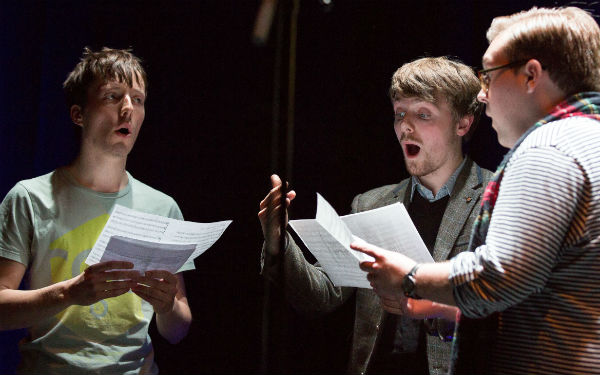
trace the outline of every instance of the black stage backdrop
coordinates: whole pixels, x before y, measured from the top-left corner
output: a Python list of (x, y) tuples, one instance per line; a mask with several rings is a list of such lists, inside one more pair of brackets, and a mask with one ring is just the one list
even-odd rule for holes
[[(63, 99), (61, 84), (80, 56), (84, 46), (129, 48), (144, 59), (150, 82), (144, 127), (128, 162), (128, 170), (140, 180), (176, 198), (187, 220), (206, 222), (233, 218), (233, 223), (216, 245), (196, 260), (196, 270), (184, 274), (194, 321), (188, 336), (179, 345), (171, 346), (152, 329), (157, 361), (162, 373), (255, 373), (260, 371), (263, 286), (258, 268), (262, 237), (257, 214), (259, 202), (269, 190), (272, 99), (275, 48), (273, 34), (264, 48), (251, 44), (252, 27), (260, 1), (223, 0), (201, 1), (53, 1), (43, 2), (6, 0), (0, 2), (0, 193), (2, 197), (17, 181), (43, 174), (71, 160), (78, 147)], [(477, 69), (487, 45), (485, 33), (493, 17), (540, 5), (561, 5), (565, 3), (522, 0), (484, 1), (433, 1), (335, 0), (329, 8), (317, 0), (301, 0), (298, 27), (295, 151), (292, 186), (298, 191), (291, 218), (314, 218), (317, 191), (324, 195), (341, 214), (348, 213), (353, 195), (381, 185), (395, 183), (407, 176), (392, 125), (393, 114), (387, 92), (391, 76), (401, 64), (421, 56), (453, 55)], [(345, 370), (353, 317), (352, 302), (327, 317), (305, 317), (292, 311), (274, 288), (268, 372), (329, 373)], [(475, 161), (493, 170), (505, 152), (498, 144), (488, 118), (483, 118), (469, 151)], [(0, 373), (12, 373), (18, 360), (16, 344), (23, 331), (0, 332)]]

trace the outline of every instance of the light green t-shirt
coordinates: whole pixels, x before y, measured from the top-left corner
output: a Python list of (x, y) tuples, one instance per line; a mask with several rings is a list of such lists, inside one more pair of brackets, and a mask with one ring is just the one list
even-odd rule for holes
[[(116, 193), (99, 193), (79, 185), (62, 167), (53, 172), (33, 179), (21, 181), (9, 192), (0, 206), (0, 256), (19, 262), (27, 266), (25, 281), (28, 289), (37, 289), (75, 277), (87, 267), (84, 262), (108, 219), (113, 207), (117, 204), (144, 212), (182, 220), (182, 213), (172, 198), (140, 182), (128, 174), (129, 182), (124, 189)], [(148, 330), (153, 313), (152, 306), (130, 291), (123, 295), (103, 300), (89, 306), (72, 306), (54, 316), (41, 320), (28, 329), (29, 335), (19, 344), (22, 357), (18, 373), (64, 374), (69, 373), (154, 374), (159, 371), (153, 360), (154, 354)], [(181, 270), (194, 269), (193, 262), (189, 262)]]

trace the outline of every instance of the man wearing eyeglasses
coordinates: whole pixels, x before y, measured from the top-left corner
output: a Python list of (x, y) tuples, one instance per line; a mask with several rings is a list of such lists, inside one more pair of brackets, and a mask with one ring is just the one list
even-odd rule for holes
[(463, 252), (447, 262), (434, 264), (417, 264), (411, 259), (368, 245), (357, 245), (352, 247), (373, 256), (375, 260), (361, 265), (378, 294), (385, 299), (394, 298), (403, 293), (459, 307), (465, 319), (461, 318), (458, 331), (456, 373), (546, 374), (600, 373), (600, 298), (600, 147), (600, 29), (590, 14), (576, 7), (552, 9), (535, 9), (494, 19), (487, 35), (490, 45), (483, 58), (484, 69), (479, 73), (482, 88), (477, 98), (485, 104), (500, 143), (510, 149), (487, 187), (473, 232), (471, 252)]
[[(356, 196), (352, 204), (353, 213), (372, 209), (400, 202), (404, 204), (434, 259), (440, 261), (466, 250), (479, 201), (491, 172), (480, 168), (469, 158), (463, 155), (462, 144), (473, 132), (480, 110), (476, 97), (479, 90), (479, 83), (472, 69), (463, 64), (443, 57), (419, 59), (403, 65), (393, 76), (390, 91), (394, 112), (394, 129), (403, 151), (405, 164), (412, 177), (395, 184), (378, 188)], [(299, 311), (311, 313), (327, 313), (339, 307), (356, 293), (355, 320), (351, 357), (347, 372), (355, 374), (447, 374), (452, 336), (457, 309), (451, 306), (413, 303), (409, 306), (402, 305), (393, 300), (381, 305), (376, 295), (369, 289), (345, 288), (335, 287), (321, 267), (308, 263), (292, 238), (286, 234), (286, 247), (283, 254), (279, 254), (281, 181), (275, 174), (271, 179), (273, 189), (260, 204), (259, 216), (265, 240), (263, 255), (267, 255), (262, 274), (284, 288), (289, 301)], [(287, 197), (289, 203), (296, 195), (291, 191)], [(283, 275), (279, 271), (282, 263)]]

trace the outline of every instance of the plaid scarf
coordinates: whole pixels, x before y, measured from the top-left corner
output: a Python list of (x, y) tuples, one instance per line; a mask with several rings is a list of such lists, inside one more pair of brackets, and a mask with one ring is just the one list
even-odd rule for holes
[[(551, 113), (536, 123), (523, 134), (505, 156), (485, 189), (479, 213), (474, 224), (469, 246), (469, 250), (473, 251), (478, 247), (485, 243), (491, 217), (498, 195), (501, 182), (508, 162), (516, 150), (528, 135), (541, 126), (556, 120), (578, 116), (591, 118), (600, 121), (600, 92), (583, 92), (570, 97), (556, 106)], [(457, 323), (453, 340), (450, 374), (472, 374), (489, 372), (489, 359), (494, 350), (495, 341), (498, 324), (498, 313), (493, 314), (483, 319), (469, 319), (457, 313)]]

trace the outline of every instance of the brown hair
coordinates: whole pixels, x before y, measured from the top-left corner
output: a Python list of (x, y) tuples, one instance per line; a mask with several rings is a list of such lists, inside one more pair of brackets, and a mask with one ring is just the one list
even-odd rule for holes
[(504, 50), (509, 61), (515, 61), (536, 58), (548, 72), (550, 77), (567, 96), (579, 92), (600, 90), (600, 29), (592, 16), (587, 12), (576, 7), (556, 8), (534, 8), (507, 16), (495, 18), (487, 32), (487, 38), (489, 42), (505, 31), (509, 37)]
[(445, 98), (451, 110), (454, 121), (458, 121), (465, 116), (473, 115), (474, 119), (469, 132), (463, 137), (465, 141), (469, 140), (475, 129), (483, 106), (476, 100), (481, 87), (479, 81), (472, 69), (459, 61), (444, 56), (440, 57), (427, 57), (418, 59), (403, 65), (394, 73), (389, 91), (390, 97), (393, 101), (403, 98), (415, 97), (434, 104), (441, 98)]
[(63, 88), (65, 95), (66, 103), (69, 108), (73, 105), (85, 106), (87, 97), (87, 90), (92, 83), (99, 79), (106, 80), (117, 80), (120, 82), (126, 82), (131, 88), (134, 78), (139, 85), (141, 79), (144, 85), (144, 90), (147, 90), (148, 84), (145, 71), (141, 64), (141, 60), (130, 52), (132, 50), (114, 49), (103, 47), (101, 51), (95, 52), (85, 46), (81, 60), (69, 74), (63, 84)]

